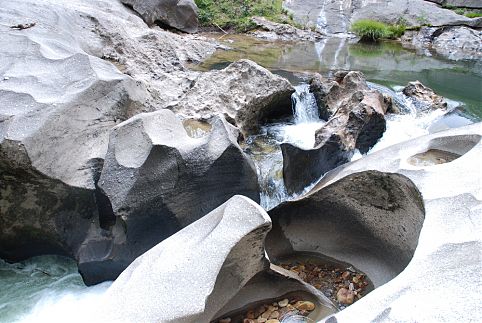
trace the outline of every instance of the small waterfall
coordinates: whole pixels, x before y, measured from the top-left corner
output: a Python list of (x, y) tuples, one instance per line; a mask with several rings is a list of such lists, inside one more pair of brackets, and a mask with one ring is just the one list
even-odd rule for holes
[(268, 210), (291, 198), (288, 194), (285, 188), (283, 178), (283, 160), (280, 143), (290, 143), (305, 149), (313, 148), (315, 141), (315, 133), (324, 123), (319, 117), (319, 111), (313, 94), (309, 92), (309, 84), (302, 84), (295, 87), (295, 92), (292, 96), (293, 117), (292, 122), (271, 124), (263, 127), (261, 133), (247, 138), (245, 150), (255, 162), (261, 189), (261, 206)]
[(315, 122), (319, 122), (319, 114), (318, 109), (314, 95), (309, 91), (309, 84), (303, 84), (295, 87), (296, 92), (292, 96), (292, 100), (294, 119), (295, 124)]

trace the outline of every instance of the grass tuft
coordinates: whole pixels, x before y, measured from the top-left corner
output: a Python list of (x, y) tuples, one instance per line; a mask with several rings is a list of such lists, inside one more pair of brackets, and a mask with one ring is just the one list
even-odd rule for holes
[(367, 19), (359, 20), (352, 24), (351, 30), (364, 41), (371, 41), (375, 42), (382, 38), (389, 39), (393, 39), (401, 37), (405, 33), (406, 27), (404, 24), (388, 25), (382, 22)]

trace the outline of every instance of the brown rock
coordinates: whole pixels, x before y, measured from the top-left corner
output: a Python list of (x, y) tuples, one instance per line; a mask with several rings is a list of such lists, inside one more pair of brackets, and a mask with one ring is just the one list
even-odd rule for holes
[(349, 305), (353, 303), (355, 295), (354, 292), (345, 288), (341, 288), (337, 293), (337, 301), (343, 304)]
[(315, 306), (312, 302), (308, 301), (300, 301), (295, 304), (295, 308), (301, 311), (310, 311), (314, 310)]
[(285, 299), (282, 300), (278, 302), (278, 305), (281, 307), (285, 307), (289, 304), (289, 300), (285, 298)]
[(423, 106), (428, 107), (432, 109), (447, 109), (447, 103), (443, 97), (438, 95), (431, 89), (425, 86), (419, 81), (414, 82), (409, 82), (407, 86), (403, 89), (403, 93), (411, 98)]

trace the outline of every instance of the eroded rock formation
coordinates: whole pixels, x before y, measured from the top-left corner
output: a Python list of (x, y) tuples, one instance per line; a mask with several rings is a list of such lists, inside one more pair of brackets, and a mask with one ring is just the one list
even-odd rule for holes
[(375, 90), (370, 90), (362, 73), (358, 72), (340, 72), (335, 75), (335, 80), (330, 81), (318, 76), (311, 82), (310, 90), (314, 93), (320, 112), (320, 116), (328, 121), (316, 132), (315, 145), (313, 149), (306, 150), (287, 143), (281, 145), (283, 156), (283, 177), (288, 192), (292, 193), (299, 192), (305, 187), (319, 178), (324, 173), (348, 161), (356, 149), (365, 154), (381, 137), (385, 130), (386, 124), (384, 116), (387, 111), (389, 104), (382, 94)]
[(192, 87), (179, 102), (168, 107), (173, 111), (184, 116), (199, 119), (208, 119), (217, 114), (222, 114), (230, 122), (238, 127), (244, 135), (256, 132), (265, 119), (271, 119), (292, 114), (291, 105), (291, 95), (294, 91), (293, 86), (285, 79), (270, 72), (266, 69), (249, 60), (241, 60), (231, 64), (223, 70), (211, 71), (200, 75), (193, 83)]
[(447, 103), (444, 98), (438, 95), (431, 89), (425, 86), (419, 81), (409, 82), (409, 83), (403, 90), (404, 94), (413, 100), (414, 104), (419, 105), (420, 110), (431, 109), (447, 109)]

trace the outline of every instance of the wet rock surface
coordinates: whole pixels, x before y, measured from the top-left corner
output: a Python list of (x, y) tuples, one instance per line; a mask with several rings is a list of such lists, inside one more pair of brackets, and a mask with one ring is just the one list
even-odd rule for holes
[(132, 7), (143, 19), (148, 25), (152, 25), (157, 22), (190, 33), (195, 33), (198, 29), (198, 9), (194, 1), (190, 0), (122, 0), (123, 3)]
[(310, 150), (305, 150), (290, 144), (282, 144), (283, 160), (283, 175), (285, 184), (289, 193), (299, 192), (328, 171), (348, 161), (356, 148), (364, 154), (381, 138), (386, 128), (386, 122), (384, 116), (389, 107), (389, 103), (379, 91), (369, 89), (363, 74), (359, 72), (337, 72), (334, 80), (327, 80), (318, 75), (310, 83), (310, 90), (314, 95), (320, 111), (320, 117), (328, 121), (316, 131), (314, 148)]
[[(105, 232), (97, 232), (88, 237), (79, 252), (79, 270), (87, 283), (93, 283), (115, 278), (126, 265), (159, 242), (208, 213), (234, 195), (241, 194), (259, 202), (259, 190), (255, 167), (237, 144), (237, 130), (223, 119), (213, 120), (213, 127), (210, 133), (203, 138), (190, 138), (180, 120), (170, 110), (161, 110), (156, 112), (140, 114), (119, 125), (112, 130), (107, 155), (98, 185), (112, 207), (114, 218), (104, 225)], [(117, 270), (108, 270), (110, 265)]]
[(422, 111), (428, 109), (447, 109), (447, 103), (443, 97), (438, 95), (431, 89), (425, 86), (419, 81), (409, 82), (409, 84), (403, 89), (403, 93), (407, 96), (410, 97), (413, 101)]
[(323, 35), (318, 32), (309, 30), (300, 29), (288, 24), (283, 24), (277, 23), (270, 21), (263, 17), (254, 17), (250, 20), (257, 25), (257, 27), (261, 29), (250, 33), (252, 36), (259, 38), (274, 41), (278, 40), (283, 41), (316, 41), (322, 39)]
[(222, 115), (230, 122), (238, 127), (244, 135), (249, 134), (258, 130), (263, 121), (292, 114), (291, 105), (291, 95), (294, 91), (293, 86), (285, 79), (270, 72), (266, 69), (249, 60), (241, 60), (231, 64), (223, 70), (213, 71), (203, 73), (191, 84), (191, 88), (180, 101), (172, 105), (169, 109), (181, 115), (192, 118), (207, 120), (218, 114)]

